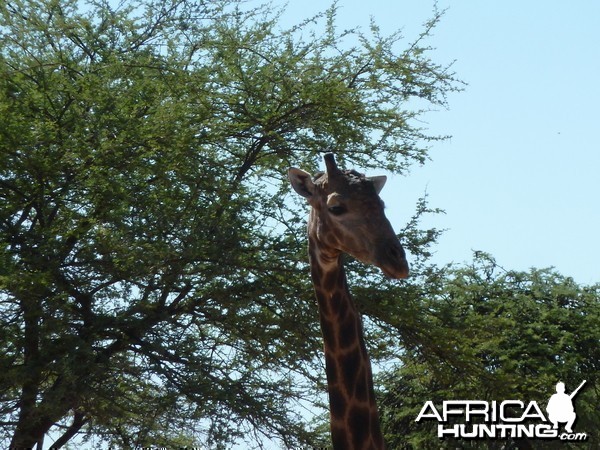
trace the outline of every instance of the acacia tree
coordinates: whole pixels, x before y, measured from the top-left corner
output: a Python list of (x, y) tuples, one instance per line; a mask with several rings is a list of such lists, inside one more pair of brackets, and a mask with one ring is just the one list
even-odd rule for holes
[[(386, 316), (396, 315), (395, 322), (404, 350), (402, 364), (384, 374), (381, 381), (385, 388), (381, 401), (384, 428), (390, 447), (401, 449), (478, 448), (485, 449), (527, 448), (596, 448), (600, 435), (597, 424), (600, 417), (597, 406), (600, 395), (600, 346), (600, 285), (582, 286), (550, 269), (531, 269), (528, 273), (502, 269), (490, 255), (478, 251), (471, 266), (432, 268), (397, 289), (404, 292), (395, 292), (408, 300), (401, 315), (391, 309)], [(543, 411), (558, 381), (564, 381), (571, 392), (585, 379), (586, 384), (576, 398), (575, 405), (577, 414), (576, 431), (587, 433), (587, 441), (570, 443), (562, 441), (514, 439), (457, 440), (448, 436), (441, 441), (437, 436), (437, 421), (414, 422), (427, 399), (439, 405), (445, 400), (508, 400), (537, 401)]]
[[(414, 97), (439, 106), (457, 85), (447, 68), (431, 62), (422, 41), (439, 17), (437, 12), (418, 40), (399, 50), (400, 35), (381, 36), (374, 25), (368, 34), (335, 29), (335, 8), (289, 29), (278, 28), (278, 16), (265, 7), (249, 9), (234, 0), (210, 1), (159, 0), (137, 1), (15, 0), (0, 4), (0, 414), (2, 446), (40, 447), (49, 432), (58, 449), (80, 432), (123, 447), (146, 445), (185, 445), (204, 442), (221, 449), (236, 440), (269, 437), (289, 446), (315, 442), (316, 436), (299, 413), (306, 402), (319, 403), (315, 373), (320, 373), (319, 331), (306, 274), (302, 209), (285, 199), (287, 185), (282, 178), (289, 165), (315, 166), (320, 152), (335, 150), (342, 161), (364, 168), (383, 167), (396, 172), (425, 159), (428, 138), (411, 120), (420, 113), (405, 106)], [(416, 237), (416, 224), (408, 225)]]

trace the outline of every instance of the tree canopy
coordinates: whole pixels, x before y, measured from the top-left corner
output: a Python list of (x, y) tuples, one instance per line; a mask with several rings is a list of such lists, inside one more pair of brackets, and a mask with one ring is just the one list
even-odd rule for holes
[[(449, 68), (432, 62), (424, 40), (440, 15), (437, 11), (418, 39), (403, 45), (401, 34), (382, 36), (374, 23), (367, 32), (336, 28), (336, 7), (287, 29), (279, 25), (278, 11), (233, 0), (203, 1), (14, 0), (0, 4), (0, 417), (2, 446), (39, 447), (48, 434), (58, 449), (79, 434), (121, 447), (208, 444), (213, 448), (226, 448), (239, 439), (258, 444), (265, 436), (289, 447), (318, 442), (318, 430), (306, 424), (301, 412), (319, 404), (321, 382), (320, 335), (306, 269), (303, 228), (305, 208), (286, 197), (285, 171), (290, 164), (316, 168), (320, 153), (334, 150), (345, 164), (403, 172), (411, 163), (423, 163), (431, 139), (414, 121), (423, 105), (444, 105), (447, 93), (460, 87)], [(418, 216), (427, 209), (421, 207), (405, 230), (407, 245), (417, 253), (436, 233), (418, 230)]]
[(415, 421), (426, 400), (439, 404), (444, 400), (507, 400), (536, 401), (544, 410), (557, 382), (563, 381), (571, 392), (585, 379), (587, 384), (576, 397), (577, 422), (575, 430), (586, 433), (587, 441), (573, 443), (573, 448), (596, 448), (600, 437), (598, 422), (600, 351), (600, 285), (582, 286), (551, 269), (532, 269), (528, 272), (502, 269), (490, 255), (478, 251), (471, 265), (428, 270), (421, 278), (401, 287), (397, 295), (409, 300), (401, 313), (396, 312), (396, 328), (402, 336), (402, 364), (382, 375), (381, 382), (385, 387), (381, 400), (389, 448), (408, 449), (471, 448), (568, 448), (569, 443), (558, 440), (521, 440), (495, 439), (464, 441), (448, 438), (441, 441), (437, 436), (437, 421)]

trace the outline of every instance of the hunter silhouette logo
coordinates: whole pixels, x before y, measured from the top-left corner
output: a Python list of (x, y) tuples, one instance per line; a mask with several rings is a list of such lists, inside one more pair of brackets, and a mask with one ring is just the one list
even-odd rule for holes
[(546, 410), (547, 410), (549, 419), (553, 424), (553, 429), (558, 429), (558, 422), (565, 423), (565, 431), (572, 434), (572, 427), (576, 419), (576, 415), (572, 400), (586, 382), (585, 379), (569, 396), (565, 392), (565, 384), (562, 382), (557, 383), (556, 388), (556, 394), (553, 394), (549, 400)]
[[(573, 432), (573, 426), (577, 417), (573, 404), (573, 400), (586, 383), (586, 379), (570, 394), (565, 393), (565, 385), (562, 381), (555, 385), (556, 393), (551, 396), (547, 404), (545, 414), (536, 401), (525, 402), (521, 400), (486, 401), (482, 400), (446, 400), (436, 407), (433, 401), (426, 401), (415, 421), (419, 422), (423, 420), (437, 422), (437, 436), (442, 439), (447, 438), (472, 439), (504, 439), (508, 438), (519, 439), (527, 438), (532, 439), (557, 439), (565, 441), (587, 441), (587, 434), (583, 432)], [(559, 424), (564, 424), (564, 432), (559, 431)]]

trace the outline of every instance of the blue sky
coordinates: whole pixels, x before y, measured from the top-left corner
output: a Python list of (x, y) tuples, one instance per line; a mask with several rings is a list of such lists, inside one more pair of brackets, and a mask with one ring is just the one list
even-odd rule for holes
[[(561, 273), (585, 284), (600, 282), (600, 237), (600, 214), (597, 197), (600, 192), (600, 155), (597, 135), (600, 100), (600, 2), (593, 0), (569, 2), (528, 2), (509, 0), (498, 2), (439, 0), (438, 9), (448, 9), (427, 43), (436, 48), (431, 54), (436, 63), (446, 63), (456, 60), (453, 67), (460, 79), (468, 83), (465, 90), (449, 96), (449, 109), (431, 113), (423, 118), (431, 134), (452, 134), (451, 140), (433, 144), (429, 154), (432, 160), (422, 167), (415, 166), (406, 177), (393, 177), (382, 193), (389, 216), (396, 229), (401, 228), (413, 211), (417, 199), (427, 190), (431, 206), (443, 208), (447, 214), (430, 217), (424, 225), (447, 229), (436, 248), (435, 263), (471, 261), (472, 250), (489, 251), (505, 269), (523, 270), (553, 266)], [(339, 0), (339, 28), (367, 27), (371, 16), (386, 34), (402, 28), (406, 44), (422, 30), (421, 24), (432, 16), (433, 1)], [(290, 1), (287, 14), (297, 20), (327, 7), (328, 3), (312, 0)]]

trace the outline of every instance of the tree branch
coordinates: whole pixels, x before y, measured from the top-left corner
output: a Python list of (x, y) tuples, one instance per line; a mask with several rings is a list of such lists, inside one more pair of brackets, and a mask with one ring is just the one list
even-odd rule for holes
[(89, 418), (85, 416), (85, 415), (82, 411), (76, 410), (74, 414), (73, 422), (61, 436), (52, 444), (51, 449), (58, 449), (65, 445), (68, 441), (74, 437), (85, 424), (89, 422)]

